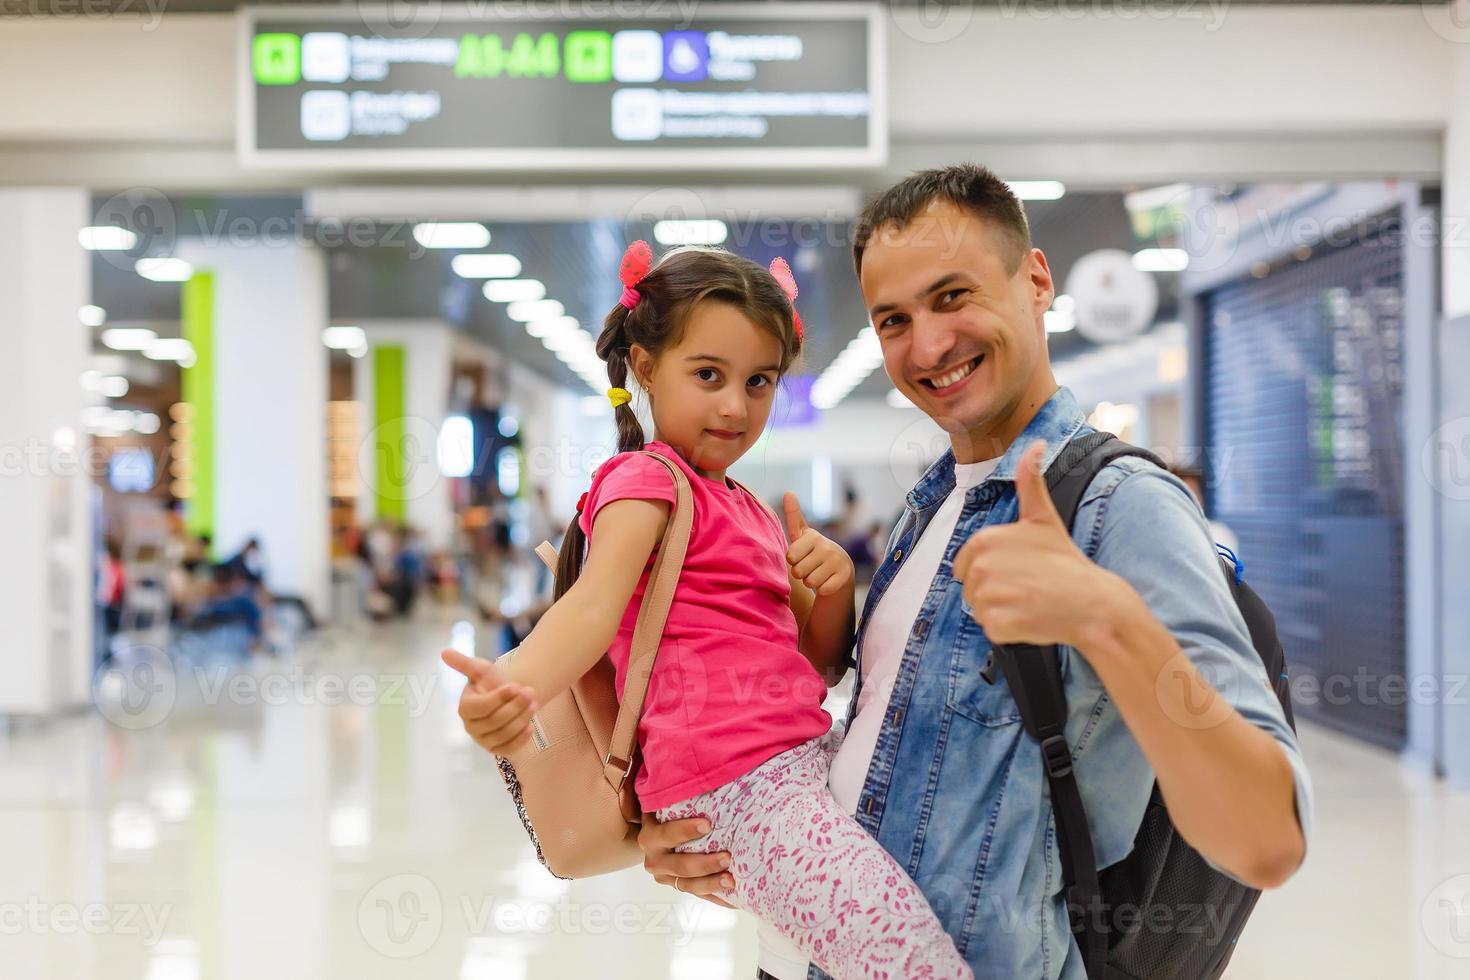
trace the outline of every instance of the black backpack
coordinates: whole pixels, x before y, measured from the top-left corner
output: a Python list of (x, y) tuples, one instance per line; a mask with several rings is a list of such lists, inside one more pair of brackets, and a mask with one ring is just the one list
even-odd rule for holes
[[(1099, 874), (1085, 810), (1065, 738), (1066, 706), (1057, 647), (997, 646), (984, 673), (993, 682), (995, 669), (1003, 671), (1019, 709), (1025, 731), (1038, 741), (1050, 789), (1072, 929), (1080, 948), (1089, 980), (1215, 980), (1222, 975), (1260, 893), (1215, 870), (1176, 832), (1156, 782), (1130, 854)], [(1105, 465), (1122, 456), (1139, 456), (1163, 467), (1156, 456), (1100, 431), (1072, 439), (1047, 471), (1047, 483), (1060, 516), (1070, 529), (1085, 490)], [(1221, 556), (1221, 566), (1290, 726), (1295, 729), (1284, 655), (1271, 610), (1243, 580), (1243, 565)], [(1150, 927), (1150, 909), (1164, 909), (1169, 915), (1169, 928)]]

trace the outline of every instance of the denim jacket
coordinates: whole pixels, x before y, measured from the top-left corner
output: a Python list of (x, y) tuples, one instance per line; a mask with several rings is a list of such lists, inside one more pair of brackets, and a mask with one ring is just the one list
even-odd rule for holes
[[(1021, 453), (1038, 438), (1047, 441), (1046, 465), (1070, 438), (1090, 430), (1072, 394), (1063, 387), (1048, 400), (986, 481), (968, 491), (962, 512), (908, 639), (855, 816), (913, 877), (978, 977), (1085, 980), (1081, 957), (1069, 931), (1055, 830), (1038, 747), (1023, 731), (1018, 711), (1003, 675), (993, 685), (981, 677), (990, 645), (965, 604), (951, 566), (961, 545), (980, 528), (1013, 521), (1018, 513), (1013, 480)], [(1074, 542), (1094, 561), (1128, 581), (1205, 676), (1248, 719), (1284, 746), (1295, 774), (1297, 811), (1305, 836), (1310, 822), (1311, 790), (1295, 737), (1285, 720), (1221, 572), (1205, 519), (1186, 487), (1171, 475), (1136, 457), (1107, 465), (1084, 494), (1073, 529)], [(1067, 731), (1101, 869), (1130, 853), (1155, 776), (1086, 658), (1064, 645), (1060, 653), (1069, 711)], [(934, 514), (955, 486), (952, 452), (935, 462), (911, 492), (865, 603), (856, 641), (860, 687), (863, 627)], [(808, 980), (826, 977), (813, 965)]]

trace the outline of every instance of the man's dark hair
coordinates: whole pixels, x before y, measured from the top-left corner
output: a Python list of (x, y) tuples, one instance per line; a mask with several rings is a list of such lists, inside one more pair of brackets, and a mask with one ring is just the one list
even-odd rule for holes
[(876, 231), (888, 225), (900, 230), (908, 226), (926, 206), (936, 201), (946, 201), (977, 216), (1015, 248), (1008, 258), (1007, 270), (1012, 273), (1031, 246), (1028, 224), (1020, 202), (1008, 185), (987, 168), (973, 164), (957, 164), (915, 173), (880, 194), (867, 205), (857, 222), (853, 247), (854, 269), (860, 275), (864, 252)]

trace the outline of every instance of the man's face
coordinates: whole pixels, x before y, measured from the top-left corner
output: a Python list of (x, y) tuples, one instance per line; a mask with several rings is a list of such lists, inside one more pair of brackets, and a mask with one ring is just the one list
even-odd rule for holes
[[(890, 225), (877, 229), (863, 255), (860, 285), (883, 351), (886, 371), (897, 388), (952, 435), (987, 433), (1001, 427), (1037, 383), (1040, 369), (1050, 381), (1042, 316), (1053, 300), (1053, 287), (1044, 256), (1036, 248), (1023, 255), (1014, 271), (1015, 247), (972, 213), (947, 202), (933, 202), (902, 230)], [(975, 446), (981, 460), (1001, 447)]]

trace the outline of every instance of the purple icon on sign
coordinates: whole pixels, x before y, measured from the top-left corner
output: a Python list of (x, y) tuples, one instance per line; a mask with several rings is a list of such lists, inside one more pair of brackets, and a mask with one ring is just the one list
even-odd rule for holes
[(663, 34), (664, 58), (664, 80), (676, 82), (694, 82), (706, 80), (709, 56), (707, 34), (696, 31), (676, 31)]

